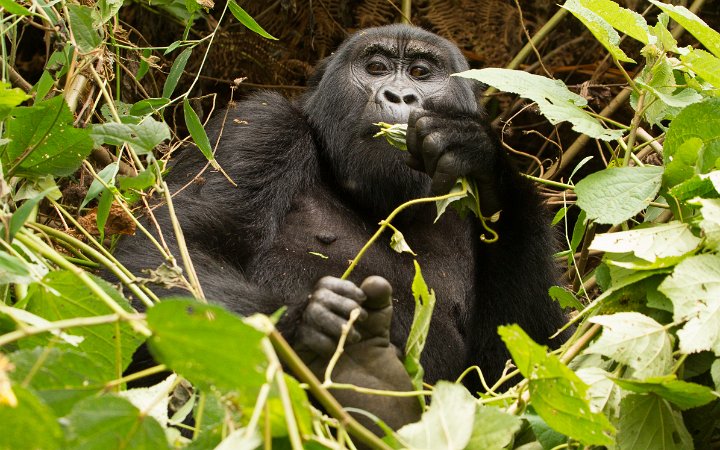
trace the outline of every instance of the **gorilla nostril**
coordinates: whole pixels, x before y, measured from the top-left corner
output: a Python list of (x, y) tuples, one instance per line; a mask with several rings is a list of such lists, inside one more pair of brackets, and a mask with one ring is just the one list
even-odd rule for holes
[(414, 94), (408, 94), (402, 97), (405, 104), (412, 105), (416, 103), (417, 103), (418, 99), (417, 98)]
[(393, 103), (401, 103), (401, 97), (396, 94), (390, 90), (386, 90), (384, 93), (385, 98), (389, 101)]

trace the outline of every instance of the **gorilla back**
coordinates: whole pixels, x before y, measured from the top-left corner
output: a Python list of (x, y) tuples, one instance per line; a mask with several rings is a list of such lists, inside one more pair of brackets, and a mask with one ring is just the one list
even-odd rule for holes
[[(546, 214), (532, 185), (515, 171), (484, 120), (476, 100), (478, 85), (450, 74), (469, 68), (459, 50), (450, 42), (418, 28), (395, 25), (360, 31), (344, 42), (334, 54), (319, 64), (305, 96), (293, 102), (273, 93), (259, 93), (231, 108), (226, 118), (219, 113), (208, 129), (212, 142), (222, 133), (215, 159), (238, 185), (234, 188), (220, 173), (205, 171), (203, 183), (196, 177), (207, 162), (197, 149), (187, 148), (176, 159), (167, 181), (174, 192), (187, 184), (173, 200), (205, 296), (240, 314), (271, 313), (285, 305), (287, 309), (279, 324), (280, 331), (311, 361), (324, 360), (337, 342), (340, 327), (355, 307), (362, 309), (361, 320), (350, 335), (350, 344), (404, 349), (415, 307), (411, 291), (414, 269), (411, 256), (397, 253), (385, 244), (374, 244), (350, 277), (358, 282), (372, 275), (381, 276), (362, 286), (322, 276), (341, 274), (390, 211), (407, 200), (448, 191), (459, 176), (476, 180), (484, 216), (500, 211), (500, 220), (492, 225), (500, 236), (496, 243), (482, 243), (476, 218), (462, 218), (449, 209), (436, 224), (434, 206), (415, 206), (394, 221), (416, 254), (428, 285), (436, 291), (437, 302), (422, 360), (428, 382), (456, 378), (467, 366), (478, 365), (489, 380), (497, 379), (509, 357), (496, 331), (498, 325), (517, 322), (536, 340), (545, 344), (565, 319), (546, 294), (556, 280), (556, 270), (551, 259), (554, 243)], [(161, 256), (149, 253), (144, 238), (134, 237), (121, 242), (117, 255), (133, 272), (162, 264)], [(408, 123), (408, 153), (402, 152), (373, 137), (377, 122)], [(162, 206), (154, 211), (162, 229), (171, 230), (167, 212)], [(392, 302), (393, 315), (374, 320), (379, 309), (390, 311), (378, 297)], [(477, 387), (477, 377), (467, 377), (470, 389)], [(169, 246), (176, 249), (174, 237), (166, 233)]]

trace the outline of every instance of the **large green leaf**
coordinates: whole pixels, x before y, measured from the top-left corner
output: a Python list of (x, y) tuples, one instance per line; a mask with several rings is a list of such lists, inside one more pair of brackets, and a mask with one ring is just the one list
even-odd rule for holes
[(602, 325), (603, 329), (601, 336), (586, 349), (586, 353), (595, 353), (604, 355), (633, 368), (633, 376), (639, 379), (667, 374), (671, 371), (674, 361), (672, 355), (673, 348), (670, 336), (663, 326), (648, 316), (635, 312), (622, 312), (611, 315), (603, 315), (592, 317), (590, 322)]
[(587, 387), (579, 377), (555, 356), (547, 353), (546, 348), (536, 343), (517, 325), (499, 327), (498, 332), (508, 348), (520, 372), (529, 380), (530, 394), (530, 402), (534, 409), (554, 430), (578, 440), (586, 445), (610, 445), (614, 442), (611, 436), (616, 432), (604, 414), (593, 412), (590, 408), (587, 395)]
[(639, 393), (652, 393), (658, 395), (672, 403), (680, 409), (685, 410), (705, 405), (716, 399), (716, 397), (711, 389), (705, 386), (676, 379), (674, 375), (662, 377), (650, 378), (643, 380), (614, 379), (613, 381), (624, 389), (628, 391)]
[(577, 203), (587, 214), (588, 218), (594, 220), (599, 223), (616, 225), (629, 219), (647, 207), (654, 199), (660, 189), (663, 171), (663, 167), (651, 166), (633, 167), (611, 168), (590, 175), (576, 184)]
[(64, 448), (62, 444), (62, 431), (58, 421), (49, 408), (29, 391), (18, 385), (13, 385), (12, 389), (17, 400), (17, 405), (13, 406), (0, 401), (0, 450), (52, 450)]
[(36, 175), (68, 176), (72, 174), (92, 150), (93, 143), (88, 130), (72, 127), (73, 116), (61, 95), (46, 101), (37, 103), (31, 107), (16, 107), (6, 122), (7, 126), (5, 137), (11, 140), (5, 147), (4, 151), (0, 148), (5, 173), (23, 158), (17, 169), (17, 173), (26, 173)]
[(622, 137), (624, 131), (607, 129), (596, 119), (580, 108), (587, 106), (587, 101), (582, 97), (570, 91), (562, 81), (528, 73), (523, 71), (497, 68), (487, 68), (479, 70), (474, 69), (453, 75), (477, 80), (492, 86), (502, 91), (514, 93), (536, 102), (542, 114), (554, 125), (563, 121), (571, 122), (575, 131), (586, 134), (591, 137), (604, 140), (613, 140)]
[(475, 400), (464, 386), (442, 381), (437, 383), (434, 387), (430, 409), (423, 414), (419, 422), (407, 425), (398, 430), (398, 434), (409, 447), (416, 449), (441, 450), (448, 449), (461, 450), (466, 448), (472, 435), (476, 407)]
[[(28, 290), (28, 299), (27, 310), (50, 321), (110, 314), (114, 312), (108, 305), (99, 298), (70, 271), (55, 271), (47, 274), (41, 284), (32, 285)], [(103, 368), (108, 379), (119, 377), (130, 362), (134, 352), (144, 339), (134, 332), (130, 325), (124, 322), (71, 328), (66, 331), (70, 334), (83, 336), (84, 340), (78, 345), (78, 349), (91, 356), (94, 361)], [(101, 279), (93, 277), (94, 281), (124, 309), (131, 311), (129, 304), (110, 284)], [(21, 343), (26, 348), (43, 343), (44, 337), (25, 338)]]
[(641, 15), (629, 9), (621, 7), (615, 2), (611, 0), (578, 0), (580, 4), (595, 13), (614, 28), (621, 32), (626, 34), (643, 43), (648, 45), (650, 32), (646, 21)]
[(79, 50), (84, 53), (90, 52), (102, 44), (102, 39), (95, 27), (93, 15), (97, 11), (90, 7), (71, 3), (67, 3), (67, 7), (69, 11), (71, 29)]
[(0, 121), (5, 119), (12, 109), (14, 107), (31, 98), (31, 96), (27, 94), (19, 88), (11, 88), (9, 83), (0, 82)]
[(617, 443), (618, 450), (687, 450), (693, 448), (692, 439), (684, 425), (680, 413), (673, 410), (665, 400), (655, 395), (645, 395), (631, 394), (622, 399), (618, 424)]
[(150, 117), (145, 117), (141, 123), (123, 123), (111, 122), (93, 125), (91, 135), (96, 145), (107, 144), (120, 146), (126, 143), (131, 145), (137, 154), (141, 155), (151, 153), (155, 146), (170, 138), (170, 130), (166, 123), (155, 120)]
[(711, 84), (716, 88), (720, 89), (720, 58), (714, 56), (707, 52), (700, 49), (693, 49), (686, 54), (680, 56), (681, 61), (689, 68), (698, 75)]
[(720, 255), (714, 254), (703, 254), (685, 259), (677, 265), (672, 275), (666, 278), (658, 289), (671, 300), (674, 306), (674, 318), (676, 322), (687, 321), (677, 333), (680, 340), (679, 348), (685, 355), (701, 351), (712, 350), (720, 357)]
[(218, 306), (208, 305), (187, 299), (168, 299), (149, 309), (147, 313), (148, 324), (153, 333), (149, 341), (150, 349), (158, 361), (165, 364), (200, 387), (207, 389), (213, 386), (225, 390), (237, 390), (254, 395), (265, 380), (265, 370), (268, 360), (260, 347), (264, 334), (247, 325), (238, 317)]
[(664, 144), (664, 158), (667, 162), (667, 173), (664, 178), (665, 185), (671, 187), (689, 178), (696, 173), (706, 173), (717, 167), (716, 163), (720, 155), (720, 98), (715, 98), (688, 106), (671, 122)]
[(688, 225), (681, 222), (675, 221), (670, 223), (614, 233), (597, 234), (589, 247), (592, 250), (614, 253), (632, 252), (637, 257), (650, 262), (654, 262), (658, 259), (682, 256), (696, 249), (702, 240), (695, 236)]
[(169, 449), (164, 431), (155, 419), (140, 411), (127, 400), (119, 397), (107, 395), (83, 400), (77, 404), (65, 419), (68, 432), (66, 448), (71, 448), (77, 450), (160, 450)]
[(712, 28), (696, 15), (683, 6), (677, 6), (655, 0), (648, 0), (652, 3), (670, 16), (670, 17), (681, 25), (696, 38), (711, 52), (716, 56), (720, 58), (720, 34)]
[(105, 383), (117, 377), (108, 374), (108, 371), (87, 354), (67, 348), (36, 347), (31, 350), (21, 350), (8, 355), (15, 368), (11, 375), (12, 379), (19, 384), (28, 378), (29, 382), (29, 387), (33, 388), (39, 397), (59, 416), (67, 415), (77, 401), (102, 391)]
[(467, 450), (501, 450), (507, 448), (513, 441), (514, 436), (520, 429), (522, 425), (522, 420), (518, 417), (507, 414), (495, 407), (477, 405), (472, 434), (470, 440), (465, 448)]
[(601, 16), (592, 10), (587, 8), (578, 0), (566, 0), (562, 7), (568, 10), (588, 28), (597, 40), (609, 51), (613, 58), (619, 61), (630, 62), (636, 62), (625, 54), (619, 46), (620, 37), (613, 27)]

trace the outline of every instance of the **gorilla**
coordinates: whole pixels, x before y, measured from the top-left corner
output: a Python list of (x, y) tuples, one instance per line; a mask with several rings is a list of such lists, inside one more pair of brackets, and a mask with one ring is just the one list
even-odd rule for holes
[[(517, 323), (538, 342), (551, 345), (549, 338), (565, 322), (561, 309), (548, 298), (548, 288), (556, 282), (557, 271), (552, 259), (555, 240), (540, 198), (530, 182), (519, 175), (489, 129), (476, 99), (481, 85), (452, 75), (469, 68), (459, 49), (445, 39), (416, 27), (393, 25), (357, 31), (317, 67), (305, 95), (291, 101), (273, 92), (260, 92), (220, 113), (207, 128), (212, 142), (221, 136), (215, 157), (236, 186), (215, 170), (199, 174), (208, 161), (193, 146), (183, 150), (174, 162), (167, 179), (187, 245), (206, 296), (239, 314), (272, 313), (283, 307), (287, 308), (276, 326), (315, 372), (321, 376), (353, 309), (361, 311), (349, 334), (344, 354), (333, 373), (333, 380), (379, 389), (412, 390), (399, 358), (408, 336), (415, 306), (411, 290), (414, 273), (413, 256), (397, 253), (383, 242), (371, 247), (347, 281), (338, 278), (388, 214), (404, 201), (448, 192), (461, 176), (476, 181), (482, 213), (486, 218), (500, 211), (499, 220), (491, 225), (500, 237), (494, 244), (480, 241), (482, 230), (476, 217), (463, 217), (449, 208), (435, 224), (435, 205), (426, 203), (405, 210), (393, 222), (415, 252), (428, 286), (435, 290), (437, 301), (422, 359), (426, 382), (455, 379), (469, 366), (478, 365), (489, 382), (499, 378), (509, 356), (496, 331), (499, 324)], [(419, 418), (418, 400), (369, 396), (335, 390), (340, 403), (368, 410), (395, 428)], [(139, 236), (122, 240), (115, 255), (135, 274), (163, 263), (161, 256), (149, 253), (147, 241)], [(374, 138), (378, 122), (407, 123), (407, 153), (394, 148), (381, 138)], [(154, 212), (162, 229), (172, 230), (166, 209), (160, 205)], [(464, 380), (470, 391), (480, 389), (479, 377), (469, 376)], [(173, 235), (165, 233), (169, 247), (178, 248)]]

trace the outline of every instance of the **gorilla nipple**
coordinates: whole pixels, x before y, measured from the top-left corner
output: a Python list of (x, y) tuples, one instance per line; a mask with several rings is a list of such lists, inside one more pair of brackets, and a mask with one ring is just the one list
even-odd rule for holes
[(322, 243), (327, 245), (331, 244), (337, 240), (337, 235), (334, 234), (329, 232), (320, 232), (315, 236), (318, 241)]

